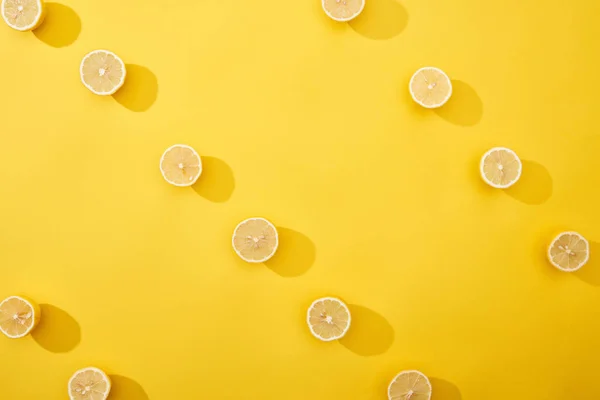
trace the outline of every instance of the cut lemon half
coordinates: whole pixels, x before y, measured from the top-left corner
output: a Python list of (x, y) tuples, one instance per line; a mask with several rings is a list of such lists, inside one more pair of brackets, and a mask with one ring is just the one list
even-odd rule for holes
[(322, 0), (322, 6), (326, 14), (332, 19), (339, 22), (346, 22), (355, 18), (363, 11), (365, 4), (365, 0)]
[(587, 240), (583, 236), (576, 232), (563, 232), (556, 237), (551, 243), (548, 249), (548, 258), (551, 264), (562, 271), (571, 272), (578, 270), (588, 262), (590, 253), (589, 244)]
[(0, 302), (0, 329), (8, 338), (20, 338), (25, 336), (31, 332), (33, 328), (37, 325), (40, 319), (41, 315), (39, 306), (35, 302), (20, 296), (11, 296)]
[(414, 370), (400, 372), (391, 382), (388, 388), (388, 396), (389, 400), (430, 400), (432, 391), (432, 388), (429, 379), (421, 372)]
[(4, 20), (11, 28), (21, 31), (25, 31), (32, 30), (38, 27), (43, 21), (45, 14), (44, 4), (43, 0), (2, 0), (1, 7), (1, 13)]
[(482, 156), (480, 164), (480, 173), (483, 180), (489, 185), (495, 188), (505, 189), (515, 184), (520, 178), (522, 171), (522, 165), (521, 161), (515, 152), (507, 148), (497, 147), (489, 150)]
[(106, 400), (111, 390), (111, 383), (110, 379), (106, 373), (99, 369), (94, 367), (88, 367), (76, 371), (70, 379), (68, 383), (68, 388), (70, 400)]
[(448, 76), (440, 69), (433, 67), (425, 67), (416, 71), (409, 82), (409, 90), (414, 101), (423, 107), (432, 109), (443, 106), (450, 98), (452, 94), (452, 85)]
[(201, 159), (197, 152), (190, 146), (182, 144), (177, 144), (168, 148), (163, 154), (160, 161), (160, 168), (162, 175), (167, 182), (173, 185), (183, 187), (193, 185), (198, 179), (202, 172), (202, 164)]
[(125, 65), (121, 59), (114, 53), (106, 50), (96, 50), (87, 54), (83, 59), (80, 66), (80, 76), (83, 83), (89, 90), (98, 95), (111, 95), (121, 88), (124, 83), (126, 75), (126, 70)]
[(263, 218), (249, 218), (239, 223), (235, 228), (232, 239), (232, 245), (235, 251), (244, 261), (252, 263), (260, 263), (269, 260), (275, 253), (278, 247), (278, 234), (274, 224)]
[(330, 297), (326, 297), (315, 300), (308, 309), (307, 316), (307, 322), (312, 335), (323, 341), (333, 341), (341, 338), (346, 334), (350, 327), (351, 321), (350, 311), (344, 302), (336, 298)]

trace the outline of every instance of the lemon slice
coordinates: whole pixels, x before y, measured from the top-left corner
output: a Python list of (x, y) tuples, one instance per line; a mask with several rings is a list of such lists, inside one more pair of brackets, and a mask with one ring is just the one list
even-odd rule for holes
[(99, 369), (94, 367), (88, 367), (76, 371), (70, 379), (68, 383), (68, 388), (70, 400), (106, 400), (111, 390), (111, 382), (106, 373)]
[(583, 236), (576, 232), (563, 232), (556, 237), (551, 243), (548, 249), (548, 258), (551, 264), (562, 271), (571, 272), (578, 270), (588, 262), (590, 253), (589, 244), (587, 240)]
[(198, 179), (202, 172), (202, 164), (201, 159), (197, 152), (190, 146), (182, 144), (177, 144), (168, 148), (163, 154), (160, 161), (160, 168), (162, 175), (167, 182), (173, 185), (183, 187), (193, 185)]
[(314, 301), (308, 309), (307, 316), (307, 322), (312, 335), (323, 341), (333, 341), (341, 338), (346, 334), (350, 327), (351, 321), (351, 316), (348, 307), (339, 299), (331, 297), (324, 297)]
[(388, 396), (389, 400), (430, 400), (432, 391), (432, 388), (429, 379), (421, 372), (414, 370), (400, 372), (391, 382), (388, 388)]
[(499, 147), (491, 149), (484, 154), (480, 163), (480, 174), (484, 181), (489, 185), (495, 188), (505, 189), (515, 184), (520, 178), (522, 171), (522, 165), (521, 161), (515, 152), (507, 148)]
[(0, 329), (8, 338), (20, 338), (25, 336), (31, 332), (34, 327), (38, 324), (41, 315), (39, 306), (34, 302), (21, 296), (11, 296), (0, 302)]
[(365, 4), (365, 0), (322, 0), (322, 6), (326, 14), (332, 19), (339, 22), (346, 22), (355, 18), (363, 11)]
[(43, 21), (45, 13), (43, 0), (2, 0), (1, 7), (1, 13), (4, 20), (11, 28), (21, 31), (25, 31), (32, 30), (38, 27)]
[(126, 75), (126, 70), (125, 65), (121, 59), (115, 54), (106, 50), (96, 50), (87, 54), (83, 59), (80, 66), (80, 76), (83, 83), (89, 90), (98, 95), (112, 95), (123, 85)]
[(274, 224), (263, 218), (249, 218), (239, 223), (235, 228), (232, 239), (232, 245), (235, 251), (244, 261), (252, 263), (260, 263), (269, 260), (276, 252), (278, 245), (278, 234)]
[(423, 107), (432, 109), (443, 106), (450, 98), (452, 94), (452, 85), (448, 76), (440, 69), (433, 67), (425, 67), (416, 71), (409, 82), (409, 90), (414, 101)]

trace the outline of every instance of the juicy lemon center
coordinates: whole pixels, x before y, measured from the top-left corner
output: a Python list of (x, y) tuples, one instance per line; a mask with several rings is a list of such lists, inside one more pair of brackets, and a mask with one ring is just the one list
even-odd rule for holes
[(28, 319), (31, 317), (31, 313), (24, 314), (22, 313), (18, 313), (13, 315), (12, 319), (18, 323), (22, 325), (24, 325), (27, 319)]
[(563, 250), (565, 252), (570, 256), (574, 256), (575, 254), (576, 253), (567, 246), (559, 246), (559, 249)]
[(24, 7), (21, 5), (20, 4), (17, 8), (18, 11), (21, 12), (23, 11)]
[(178, 166), (179, 167), (177, 168), (184, 169), (184, 164), (183, 163), (179, 163)]
[(105, 68), (100, 68), (99, 71), (99, 76), (102, 76), (100, 77), (104, 76), (107, 71)]
[(326, 315), (324, 312), (322, 315), (321, 313), (321, 318), (324, 319), (325, 322), (329, 324), (333, 324), (333, 317), (330, 315)]
[(258, 248), (260, 247), (260, 243), (265, 239), (265, 236), (263, 235), (255, 237), (256, 236), (248, 236), (247, 239), (252, 244), (254, 248)]
[(340, 3), (344, 5), (347, 5), (347, 1), (345, 0), (336, 0), (336, 3), (340, 4)]
[(503, 171), (504, 167), (502, 164), (498, 164), (498, 169), (499, 171)]
[(414, 393), (415, 392), (411, 389), (407, 392), (406, 399), (407, 400), (409, 400), (412, 396)]

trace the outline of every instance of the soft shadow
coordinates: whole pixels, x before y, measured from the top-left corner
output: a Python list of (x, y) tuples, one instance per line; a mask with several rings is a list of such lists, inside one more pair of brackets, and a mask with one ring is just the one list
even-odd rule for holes
[(118, 103), (130, 110), (136, 112), (142, 112), (147, 110), (153, 105), (157, 98), (158, 92), (158, 81), (154, 73), (144, 66), (133, 64), (126, 64), (126, 77), (123, 86), (112, 96)]
[(49, 2), (45, 4), (46, 12), (45, 19), (39, 27), (32, 32), (41, 41), (53, 47), (59, 48), (68, 46), (74, 43), (78, 37), (81, 31), (81, 20), (75, 11), (69, 7), (62, 4)]
[(432, 393), (431, 400), (461, 400), (462, 396), (457, 386), (450, 382), (446, 380), (434, 377), (430, 377), (430, 382), (432, 386)]
[(233, 172), (230, 166), (222, 160), (218, 158), (207, 156), (201, 156), (202, 166), (202, 173), (199, 179), (192, 187), (196, 193), (210, 201), (220, 203), (227, 201), (231, 196), (235, 187), (235, 181)]
[(135, 381), (129, 378), (119, 375), (110, 375), (112, 385), (110, 394), (109, 398), (112, 400), (148, 400), (149, 397), (141, 385)]
[(279, 242), (279, 246), (274, 256), (263, 264), (267, 267), (279, 275), (285, 277), (293, 277), (301, 275), (308, 271), (315, 261), (316, 257), (316, 248), (313, 242), (305, 235), (292, 229), (281, 227), (277, 227)]
[(30, 333), (34, 340), (42, 347), (50, 352), (59, 353), (65, 353), (74, 349), (79, 343), (81, 339), (81, 330), (79, 325), (76, 320), (65, 311), (55, 306), (48, 304), (40, 304), (41, 316), (39, 325)]
[(363, 306), (348, 304), (351, 316), (351, 326), (347, 333), (339, 342), (345, 347), (356, 354), (363, 356), (371, 356), (383, 354), (391, 347), (395, 336), (393, 328), (387, 320), (381, 315)]
[(402, 32), (408, 24), (408, 14), (405, 8), (396, 0), (367, 0), (364, 9), (360, 15), (348, 23), (356, 32), (365, 37), (370, 39), (381, 40), (393, 38)]
[(436, 114), (447, 121), (454, 124), (462, 126), (474, 126), (481, 120), (483, 113), (483, 104), (481, 99), (474, 89), (465, 82), (458, 80), (452, 80), (452, 95), (448, 102), (443, 106), (435, 110)]
[(547, 169), (537, 162), (522, 159), (522, 174), (518, 182), (511, 187), (504, 190), (506, 194), (526, 204), (533, 205), (537, 205), (542, 204), (548, 200), (551, 196), (553, 191), (553, 181)]
[(590, 253), (588, 263), (573, 273), (577, 277), (590, 284), (596, 286), (600, 286), (600, 243), (592, 241), (589, 241), (590, 249)]

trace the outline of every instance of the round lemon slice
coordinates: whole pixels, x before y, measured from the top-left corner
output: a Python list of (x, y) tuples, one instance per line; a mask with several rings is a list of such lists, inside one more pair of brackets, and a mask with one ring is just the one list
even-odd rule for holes
[(244, 261), (252, 263), (260, 263), (269, 260), (276, 252), (278, 245), (278, 234), (274, 224), (263, 218), (249, 218), (239, 223), (235, 228), (232, 239), (232, 245), (235, 251)]
[(110, 379), (106, 373), (99, 369), (94, 367), (88, 367), (76, 371), (70, 379), (68, 383), (68, 389), (70, 400), (106, 400), (111, 390), (111, 383)]
[(44, 4), (43, 0), (2, 0), (0, 11), (5, 22), (12, 28), (21, 31), (28, 31), (37, 28), (43, 21), (45, 14)]
[(414, 101), (423, 107), (431, 109), (443, 106), (450, 98), (452, 94), (452, 85), (448, 76), (440, 69), (433, 67), (425, 67), (416, 71), (409, 82), (409, 90)]
[(562, 271), (569, 272), (576, 271), (582, 267), (588, 262), (590, 253), (589, 244), (587, 240), (580, 234), (576, 232), (563, 232), (556, 237), (551, 243), (548, 249), (547, 255), (551, 264)]
[(322, 6), (326, 14), (332, 19), (339, 22), (346, 22), (355, 18), (363, 11), (365, 4), (365, 0), (322, 0)]
[(104, 96), (113, 94), (123, 86), (126, 75), (126, 70), (125, 65), (121, 59), (114, 53), (106, 50), (96, 50), (87, 54), (83, 59), (80, 65), (80, 76), (83, 84), (91, 91), (95, 94)]
[(389, 400), (431, 400), (432, 388), (429, 379), (421, 372), (414, 370), (400, 372), (391, 382), (388, 388), (388, 396)]
[(167, 182), (173, 185), (183, 187), (193, 185), (198, 179), (202, 172), (202, 164), (201, 159), (197, 152), (190, 146), (182, 144), (177, 144), (168, 148), (163, 154), (160, 161), (160, 168), (162, 175)]
[(8, 338), (20, 338), (25, 336), (30, 333), (39, 322), (41, 315), (40, 308), (35, 302), (20, 296), (11, 296), (0, 302), (0, 329)]
[(336, 298), (330, 297), (326, 297), (315, 300), (308, 309), (307, 316), (307, 324), (313, 336), (323, 341), (333, 341), (341, 338), (346, 334), (350, 327), (351, 321), (350, 311), (344, 302)]
[(489, 150), (482, 156), (480, 164), (480, 173), (483, 180), (489, 185), (495, 188), (505, 189), (515, 184), (520, 178), (522, 171), (522, 163), (516, 153), (508, 148), (498, 147)]

